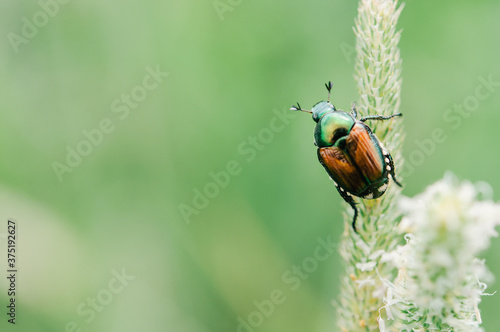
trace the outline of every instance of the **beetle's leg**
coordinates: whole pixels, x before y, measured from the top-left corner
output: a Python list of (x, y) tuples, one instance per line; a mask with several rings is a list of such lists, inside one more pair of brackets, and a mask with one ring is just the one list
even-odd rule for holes
[(330, 80), (328, 83), (325, 83), (325, 87), (327, 88), (328, 92), (328, 96), (327, 101), (330, 102), (330, 97), (332, 86), (332, 84)]
[(388, 120), (394, 117), (398, 116), (402, 116), (402, 113), (397, 113), (389, 116), (375, 115), (370, 115), (360, 118), (360, 121), (364, 122), (367, 120)]
[(356, 103), (356, 102), (353, 102), (352, 105), (350, 114), (354, 117), (355, 120), (357, 118)]
[(383, 148), (383, 153), (386, 160), (387, 165), (387, 169), (393, 180), (399, 187), (403, 187), (402, 186), (396, 178), (395, 176), (395, 172), (394, 163), (391, 155), (384, 149)]
[(358, 233), (356, 228), (356, 224), (355, 223), (358, 215), (358, 211), (356, 205), (356, 203), (351, 195), (342, 188), (337, 184), (335, 182), (335, 185), (339, 193), (344, 200), (352, 207), (354, 211), (354, 215), (352, 223), (352, 226), (355, 232)]

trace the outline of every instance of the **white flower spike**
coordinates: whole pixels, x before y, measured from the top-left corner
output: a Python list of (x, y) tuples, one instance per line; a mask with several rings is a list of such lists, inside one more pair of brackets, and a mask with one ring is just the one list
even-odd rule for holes
[(396, 281), (393, 291), (400, 300), (398, 320), (400, 329), (411, 331), (419, 330), (454, 331), (484, 331), (480, 326), (482, 322), (478, 306), (486, 289), (485, 281), (491, 280), (491, 276), (483, 260), (476, 259), (478, 255), (489, 246), (490, 239), (498, 234), (494, 228), (500, 224), (500, 205), (488, 200), (480, 200), (481, 192), (484, 192), (484, 184), (476, 186), (468, 182), (459, 183), (451, 174), (446, 174), (444, 179), (428, 187), (425, 192), (413, 198), (403, 198), (400, 202), (400, 207), (405, 216), (400, 225), (400, 231), (411, 233), (407, 244), (384, 256), (384, 260), (392, 260), (395, 266), (400, 269), (400, 277)]

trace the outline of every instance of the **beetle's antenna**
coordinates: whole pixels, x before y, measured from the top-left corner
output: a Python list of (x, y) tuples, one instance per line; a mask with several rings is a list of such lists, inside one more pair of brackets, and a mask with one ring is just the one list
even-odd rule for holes
[(330, 102), (330, 97), (332, 86), (332, 84), (330, 80), (328, 83), (325, 83), (325, 87), (327, 88), (328, 92), (328, 97), (327, 101)]
[(308, 110), (302, 109), (299, 103), (297, 101), (297, 106), (293, 105), (291, 106), (290, 110), (295, 111), (301, 111), (309, 113), (312, 113), (312, 111)]

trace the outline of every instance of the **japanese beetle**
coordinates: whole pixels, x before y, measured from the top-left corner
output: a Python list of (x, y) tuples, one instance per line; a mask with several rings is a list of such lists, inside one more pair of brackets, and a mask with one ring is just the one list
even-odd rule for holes
[(358, 212), (353, 196), (365, 199), (375, 199), (381, 197), (387, 189), (390, 176), (398, 186), (402, 186), (396, 179), (394, 165), (392, 157), (372, 131), (364, 122), (368, 120), (388, 120), (397, 116), (402, 116), (401, 112), (390, 116), (372, 115), (362, 117), (358, 120), (354, 102), (350, 113), (337, 109), (330, 101), (330, 96), (332, 85), (329, 81), (326, 85), (328, 92), (328, 100), (316, 103), (311, 110), (302, 109), (299, 104), (291, 106), (291, 110), (311, 113), (313, 119), (317, 124), (314, 131), (314, 144), (318, 147), (317, 152), (319, 161), (333, 181), (340, 195), (354, 210), (352, 226), (357, 234), (356, 223)]

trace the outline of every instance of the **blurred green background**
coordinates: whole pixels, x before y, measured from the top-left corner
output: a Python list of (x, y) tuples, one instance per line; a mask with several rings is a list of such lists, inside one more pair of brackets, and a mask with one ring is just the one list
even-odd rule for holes
[[(334, 81), (333, 99), (337, 107), (346, 109), (357, 97), (353, 74), (354, 52), (353, 20), (357, 13), (357, 1), (143, 1), (139, 2), (99, 1), (72, 1), (62, 4), (45, 0), (28, 2), (2, 1), (0, 7), (2, 46), (0, 50), (1, 99), (0, 128), (0, 207), (1, 275), (5, 275), (5, 237), (7, 217), (18, 222), (18, 264), (17, 331), (175, 331), (179, 332), (262, 331), (336, 331), (333, 301), (338, 295), (339, 276), (342, 269), (336, 252), (314, 265), (311, 259), (321, 240), (339, 241), (342, 231), (340, 197), (317, 161), (312, 135), (314, 122), (304, 113), (282, 120), (287, 108), (298, 100), (306, 109), (326, 96), (323, 82)], [(489, 182), (493, 188), (495, 200), (500, 199), (499, 152), (500, 91), (498, 83), (482, 101), (473, 97), (482, 77), (500, 83), (500, 4), (497, 0), (409, 1), (401, 16), (403, 72), (402, 110), (406, 131), (403, 155), (413, 162), (413, 170), (405, 170), (404, 195), (414, 196), (451, 169), (462, 179)], [(500, 296), (485, 297), (480, 306), (486, 331), (500, 328)], [(499, 239), (484, 256), (493, 273), (500, 278)], [(6, 278), (0, 278), (1, 331), (13, 327), (6, 322)], [(424, 154), (423, 147), (437, 127), (445, 132), (447, 139)], [(53, 165), (63, 165), (71, 148), (88, 155), (72, 158), (73, 164), (58, 177)], [(452, 110), (453, 105), (466, 103), (471, 111), (460, 115)], [(298, 279), (293, 267), (306, 265), (310, 271)], [(132, 93), (139, 102), (127, 105), (123, 98)], [(195, 194), (206, 189), (212, 197), (204, 200)], [(94, 133), (95, 144), (88, 145), (85, 133)], [(155, 78), (147, 75), (156, 70), (169, 73)], [(240, 322), (250, 320), (259, 327), (249, 328)], [(109, 132), (97, 131), (104, 119)], [(498, 281), (489, 287), (489, 293), (499, 289)], [(213, 186), (215, 173), (222, 184)], [(189, 210), (196, 198), (199, 209)], [(38, 22), (31, 30), (25, 21)], [(45, 6), (52, 16), (40, 14)], [(235, 175), (223, 176), (228, 167)], [(271, 310), (269, 299), (278, 303)]]

